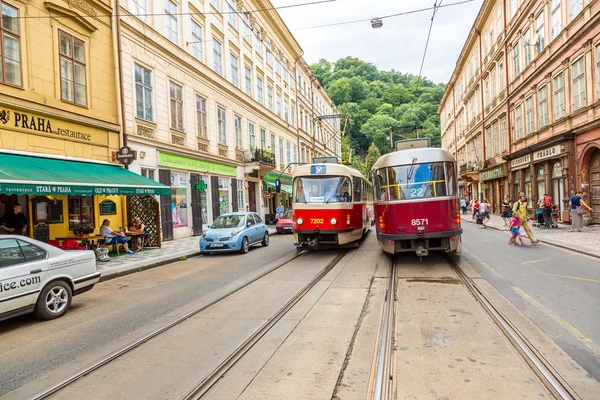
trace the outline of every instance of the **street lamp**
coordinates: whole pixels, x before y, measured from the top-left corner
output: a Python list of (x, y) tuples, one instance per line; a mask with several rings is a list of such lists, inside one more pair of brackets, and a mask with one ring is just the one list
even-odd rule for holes
[(377, 29), (382, 28), (383, 24), (383, 21), (380, 19), (382, 18), (375, 18), (371, 19), (371, 24), (372, 28)]

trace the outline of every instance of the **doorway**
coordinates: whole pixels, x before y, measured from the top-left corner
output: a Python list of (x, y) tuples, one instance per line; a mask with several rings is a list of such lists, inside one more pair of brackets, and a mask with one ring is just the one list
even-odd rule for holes
[(256, 183), (254, 182), (248, 182), (248, 191), (249, 207), (249, 211), (256, 212)]
[(590, 190), (589, 196), (591, 204), (593, 210), (592, 217), (594, 223), (600, 223), (600, 150), (596, 150), (595, 154), (592, 157), (590, 164), (589, 172)]

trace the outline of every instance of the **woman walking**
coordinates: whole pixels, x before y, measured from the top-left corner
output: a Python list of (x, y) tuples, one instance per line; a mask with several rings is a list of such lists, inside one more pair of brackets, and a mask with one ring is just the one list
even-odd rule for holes
[(583, 225), (583, 217), (585, 213), (586, 207), (592, 213), (592, 208), (588, 206), (582, 198), (582, 191), (577, 191), (570, 199), (571, 217), (572, 223), (572, 227), (569, 232), (573, 232), (577, 228), (577, 232), (581, 232), (581, 229)]
[(504, 222), (504, 226), (509, 226), (510, 221), (512, 216), (511, 209), (511, 203), (508, 195), (505, 195), (502, 204), (502, 209), (501, 218), (502, 216)]
[(479, 208), (482, 218), (482, 223), (485, 229), (486, 227), (487, 229), (487, 223), (490, 219), (490, 215), (489, 210), (490, 212), (490, 206), (487, 199), (484, 198), (482, 203), (480, 204), (480, 208)]
[(478, 216), (482, 215), (480, 213), (480, 204), (478, 200), (474, 198), (473, 202), (473, 206), (472, 208), (473, 212), (472, 216), (472, 220), (474, 220), (476, 215)]

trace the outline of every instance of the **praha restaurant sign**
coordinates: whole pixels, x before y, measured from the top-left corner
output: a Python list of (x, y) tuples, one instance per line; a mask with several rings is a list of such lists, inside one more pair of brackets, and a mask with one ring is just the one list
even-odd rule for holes
[(12, 119), (12, 124), (15, 128), (19, 128), (39, 132), (50, 133), (59, 136), (91, 142), (91, 135), (88, 133), (74, 131), (70, 129), (64, 129), (60, 128), (52, 129), (51, 120), (46, 118), (38, 117), (24, 113), (13, 111), (11, 115), (11, 111), (3, 109), (4, 110), (0, 110), (0, 122), (5, 125), (10, 124)]

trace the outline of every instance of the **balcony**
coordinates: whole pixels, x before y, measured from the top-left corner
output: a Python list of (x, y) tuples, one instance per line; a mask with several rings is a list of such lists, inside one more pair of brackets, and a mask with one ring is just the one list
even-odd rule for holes
[(266, 150), (257, 148), (249, 151), (245, 152), (245, 161), (246, 165), (245, 169), (245, 173), (251, 173), (255, 171), (259, 171), (261, 175), (268, 173), (276, 168), (275, 155), (271, 150), (266, 149)]
[(467, 163), (463, 163), (465, 164), (461, 164), (459, 168), (459, 172), (461, 175), (467, 172), (468, 167)]

